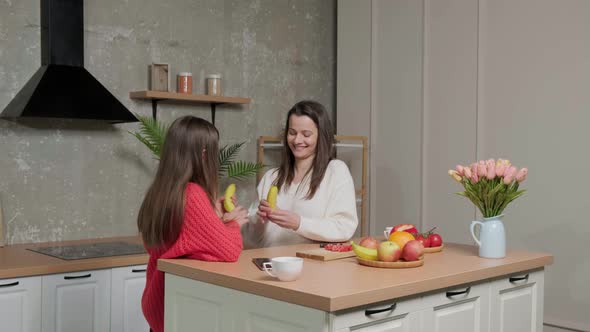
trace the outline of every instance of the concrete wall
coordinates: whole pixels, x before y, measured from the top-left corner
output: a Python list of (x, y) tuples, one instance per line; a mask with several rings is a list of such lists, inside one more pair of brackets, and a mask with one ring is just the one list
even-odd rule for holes
[[(373, 0), (361, 3), (370, 9), (360, 22), (364, 32), (370, 26), (372, 44), (367, 48), (366, 39), (348, 40), (347, 44), (358, 60), (347, 62), (339, 55), (350, 50), (338, 47), (338, 68), (354, 67), (364, 56), (370, 56), (370, 90), (360, 90), (338, 77), (338, 97), (354, 93), (370, 102), (350, 109), (339, 102), (338, 115), (339, 126), (354, 126), (364, 114), (370, 125), (372, 164), (371, 180), (372, 188), (371, 230), (376, 236), (388, 225), (405, 222), (414, 222), (425, 230), (436, 225), (446, 241), (474, 244), (468, 229), (469, 222), (478, 217), (471, 203), (453, 194), (462, 188), (445, 173), (457, 163), (467, 164), (479, 158), (509, 158), (516, 166), (529, 166), (530, 174), (523, 186), (528, 192), (509, 206), (505, 213), (508, 249), (523, 248), (555, 255), (555, 263), (546, 269), (545, 321), (548, 330), (590, 331), (590, 292), (587, 286), (590, 264), (585, 247), (590, 228), (586, 216), (588, 179), (585, 175), (590, 158), (587, 147), (590, 137), (586, 128), (590, 120), (588, 88), (590, 84), (590, 2), (575, 0), (443, 0), (399, 1)], [(342, 7), (352, 5), (349, 0), (339, 1), (338, 31), (360, 23), (339, 13), (347, 13)]]
[[(316, 99), (332, 110), (335, 104), (335, 2), (323, 0), (295, 1), (258, 0), (210, 1), (105, 0), (101, 1), (85, 1), (85, 67), (132, 111), (147, 115), (152, 114), (149, 102), (131, 101), (128, 92), (147, 89), (147, 65), (153, 62), (170, 63), (172, 76), (181, 71), (193, 72), (194, 93), (204, 93), (204, 76), (209, 73), (222, 73), (225, 95), (250, 97), (254, 100), (248, 107), (218, 107), (216, 119), (223, 145), (247, 140), (239, 158), (256, 161), (256, 138), (260, 135), (277, 135), (282, 127), (286, 111), (297, 101), (304, 98)], [(110, 125), (69, 121), (35, 121), (26, 125), (0, 120), (0, 197), (4, 211), (8, 244), (128, 235), (136, 234), (135, 220), (140, 203), (154, 173), (156, 163), (145, 148), (126, 132), (138, 128), (137, 124)], [(39, 0), (0, 1), (0, 111), (4, 108), (40, 65)], [(179, 116), (189, 114), (211, 119), (207, 105), (167, 105), (162, 103), (159, 109), (159, 120), (169, 123)], [(246, 204), (254, 192), (254, 179), (238, 185), (241, 197)]]

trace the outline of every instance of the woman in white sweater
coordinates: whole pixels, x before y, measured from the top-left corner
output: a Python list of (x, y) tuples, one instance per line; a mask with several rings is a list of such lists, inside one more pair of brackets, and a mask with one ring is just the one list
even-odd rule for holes
[[(324, 107), (319, 103), (312, 101), (300, 101), (288, 112), (283, 141), (282, 161), (280, 167), (267, 171), (258, 186), (259, 205), (256, 218), (244, 230), (244, 234), (252, 245), (264, 247), (317, 241), (328, 242), (336, 242), (347, 241), (354, 235), (358, 222), (354, 184), (350, 173), (345, 163), (335, 159), (334, 134), (330, 120)], [(266, 197), (272, 184), (278, 186), (279, 190), (276, 209), (271, 209)]]

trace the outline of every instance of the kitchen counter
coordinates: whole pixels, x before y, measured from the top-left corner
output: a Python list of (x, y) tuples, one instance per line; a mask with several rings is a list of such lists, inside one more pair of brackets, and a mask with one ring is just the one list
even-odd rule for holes
[(141, 243), (141, 239), (137, 236), (133, 237), (116, 237), (97, 239), (70, 241), (36, 243), (11, 245), (0, 248), (0, 279), (71, 272), (136, 265), (147, 264), (148, 260), (148, 254), (116, 256), (97, 258), (93, 258), (74, 260), (64, 260), (28, 250), (29, 248), (40, 247), (97, 243), (119, 241), (137, 243)]
[(425, 262), (422, 267), (406, 269), (384, 269), (362, 266), (357, 263), (355, 258), (350, 258), (325, 262), (305, 258), (302, 276), (298, 280), (291, 282), (278, 281), (257, 268), (252, 262), (252, 258), (261, 257), (294, 256), (297, 250), (317, 248), (317, 244), (305, 244), (259, 249), (245, 250), (236, 263), (217, 263), (183, 259), (159, 260), (158, 268), (165, 273), (231, 289), (320, 310), (327, 312), (333, 312), (354, 307), (413, 295), (526, 271), (540, 269), (553, 263), (553, 255), (510, 249), (504, 259), (484, 259), (477, 256), (477, 247), (457, 244), (447, 244), (441, 253), (425, 254)]

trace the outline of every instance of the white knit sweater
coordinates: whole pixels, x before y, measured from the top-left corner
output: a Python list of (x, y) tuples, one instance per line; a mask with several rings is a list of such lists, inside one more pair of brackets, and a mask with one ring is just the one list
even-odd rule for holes
[[(305, 200), (309, 187), (309, 176), (298, 185), (294, 184), (288, 187), (283, 186), (278, 194), (277, 205), (279, 209), (289, 210), (297, 214), (301, 217), (300, 227), (295, 231), (283, 228), (271, 222), (263, 223), (256, 217), (257, 202), (250, 213), (250, 222), (242, 228), (245, 243), (250, 247), (265, 247), (318, 241), (327, 242), (339, 242), (349, 240), (354, 234), (358, 224), (354, 183), (351, 175), (345, 163), (339, 160), (332, 160), (327, 167), (324, 177), (313, 198)], [(273, 169), (266, 172), (258, 186), (258, 199), (266, 199), (267, 194), (278, 174), (277, 169)]]

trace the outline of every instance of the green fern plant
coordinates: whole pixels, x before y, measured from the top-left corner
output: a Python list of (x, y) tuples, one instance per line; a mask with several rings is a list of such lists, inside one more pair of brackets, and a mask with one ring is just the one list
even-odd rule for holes
[[(223, 146), (219, 152), (219, 176), (231, 178), (239, 180), (244, 180), (251, 176), (255, 176), (265, 165), (258, 163), (248, 162), (240, 160), (235, 160), (239, 151), (245, 142), (235, 144)], [(138, 132), (128, 132), (135, 137), (151, 151), (155, 158), (159, 160), (164, 142), (168, 126), (151, 117), (135, 114), (140, 122), (140, 128)]]

